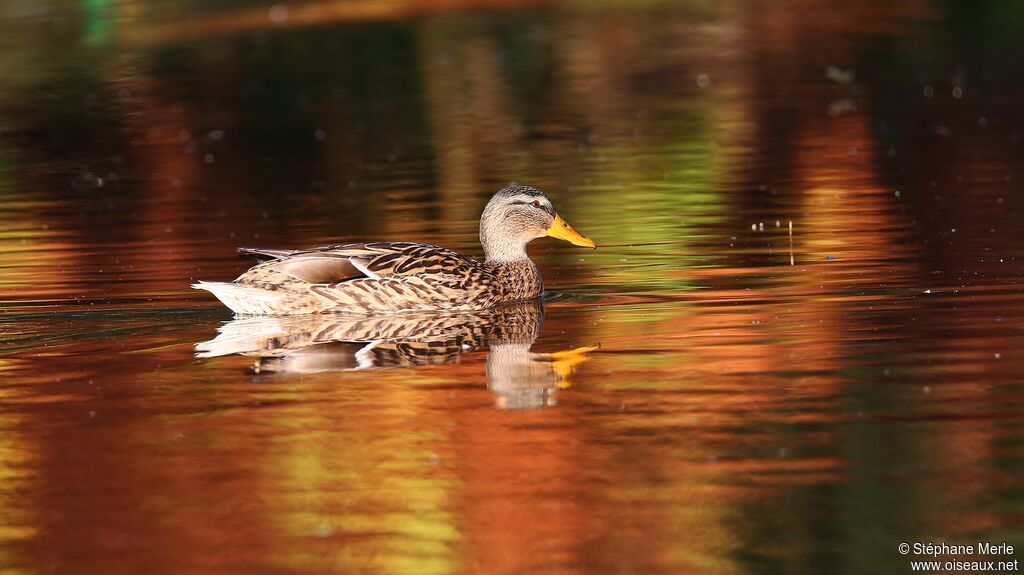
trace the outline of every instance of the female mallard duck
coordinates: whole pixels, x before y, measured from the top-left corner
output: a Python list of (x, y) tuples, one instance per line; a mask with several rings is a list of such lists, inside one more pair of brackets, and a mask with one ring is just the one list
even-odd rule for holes
[(487, 258), (482, 263), (435, 245), (403, 242), (379, 242), (352, 244), (305, 250), (288, 250), (240, 248), (239, 253), (267, 260), (253, 267), (232, 282), (199, 282), (192, 287), (209, 291), (236, 313), (274, 315), (337, 312), (368, 314), (432, 310), (478, 310), (505, 303), (533, 299), (541, 294), (543, 287), (540, 272), (525, 252), (526, 244), (546, 234), (580, 246), (596, 247), (593, 241), (577, 232), (556, 213), (549, 199), (538, 189), (514, 184), (497, 192), (486, 205), (480, 220), (480, 240)]

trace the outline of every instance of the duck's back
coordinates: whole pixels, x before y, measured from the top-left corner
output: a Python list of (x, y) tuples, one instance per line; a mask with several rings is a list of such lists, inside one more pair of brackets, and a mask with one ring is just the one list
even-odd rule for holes
[(201, 282), (193, 287), (210, 291), (237, 314), (296, 314), (326, 312), (383, 313), (439, 309), (464, 310), (483, 309), (500, 303), (532, 298), (540, 294), (540, 276), (532, 262), (526, 261), (526, 265), (486, 265), (439, 246), (405, 242), (373, 242), (294, 251), (242, 247), (239, 252), (265, 259), (230, 283)]

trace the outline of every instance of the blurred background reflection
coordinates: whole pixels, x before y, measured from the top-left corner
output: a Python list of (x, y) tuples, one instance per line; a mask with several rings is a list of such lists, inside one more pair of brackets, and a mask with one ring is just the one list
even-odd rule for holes
[[(0, 573), (378, 573), (382, 574), (906, 572), (899, 541), (1002, 542), (1024, 545), (1024, 291), (1024, 201), (1018, 184), (1024, 164), (1024, 4), (1008, 0), (568, 2), (493, 0), (301, 0), (279, 4), (241, 0), (8, 0), (0, 6), (0, 338)], [(492, 193), (511, 180), (538, 186), (602, 248), (593, 253), (541, 240), (530, 247), (547, 280), (546, 305), (506, 317), (447, 318), (438, 361), (416, 361), (424, 329), (393, 332), (391, 363), (362, 355), (375, 367), (417, 366), (412, 369), (349, 369), (356, 353), (375, 340), (338, 328), (238, 323), (216, 300), (187, 288), (195, 279), (230, 280), (248, 265), (234, 256), (235, 246), (304, 247), (376, 239), (432, 242), (476, 256), (478, 213)], [(195, 357), (195, 343), (261, 336), (281, 330), (253, 348)]]

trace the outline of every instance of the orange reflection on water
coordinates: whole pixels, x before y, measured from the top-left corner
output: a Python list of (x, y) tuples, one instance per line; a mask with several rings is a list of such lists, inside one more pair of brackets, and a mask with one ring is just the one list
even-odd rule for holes
[[(25, 36), (0, 61), (14, 81), (0, 103), (2, 297), (0, 497), (1, 570), (87, 573), (541, 573), (818, 572), (843, 564), (856, 573), (893, 570), (893, 542), (929, 537), (1011, 539), (1017, 530), (1020, 450), (1020, 203), (1015, 199), (1013, 125), (984, 94), (955, 100), (944, 69), (927, 103), (915, 68), (951, 41), (939, 8), (923, 2), (823, 6), (798, 1), (761, 5), (558, 6), (518, 12), (506, 3), (470, 3), (507, 12), (456, 14), (466, 3), (304, 3), (290, 6), (280, 27), (265, 8), (116, 5), (108, 44), (71, 38), (104, 17), (40, 23), (39, 41)], [(549, 288), (544, 321), (464, 317), (428, 339), (418, 327), (387, 337), (315, 337), (339, 328), (293, 329), (229, 316), (217, 303), (185, 287), (196, 277), (228, 280), (248, 265), (233, 258), (236, 245), (307, 246), (374, 239), (411, 239), (477, 252), (476, 219), (485, 196), (510, 178), (538, 184), (602, 247), (594, 253), (537, 241), (531, 248)], [(229, 335), (256, 345), (197, 358), (194, 348)], [(529, 324), (518, 337), (471, 339), (485, 327)], [(191, 17), (159, 23), (161, 9)]]

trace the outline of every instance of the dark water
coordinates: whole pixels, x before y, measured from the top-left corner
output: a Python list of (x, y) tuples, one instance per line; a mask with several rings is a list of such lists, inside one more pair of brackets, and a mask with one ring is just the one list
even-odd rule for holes
[[(1024, 11), (1017, 2), (682, 2), (544, 4), (332, 1), (274, 6), (235, 1), (112, 1), (0, 3), (0, 570), (4, 573), (482, 573), (909, 573), (899, 542), (1024, 542), (1024, 172)], [(546, 239), (530, 247), (549, 288), (545, 304), (494, 314), (379, 321), (388, 343), (372, 348), (364, 325), (274, 320), (238, 322), (210, 296), (187, 288), (196, 279), (228, 281), (248, 266), (233, 255), (236, 245), (300, 247), (376, 239), (428, 241), (477, 255), (476, 220), (488, 195), (512, 179), (546, 189), (564, 217), (602, 246), (596, 253)]]

